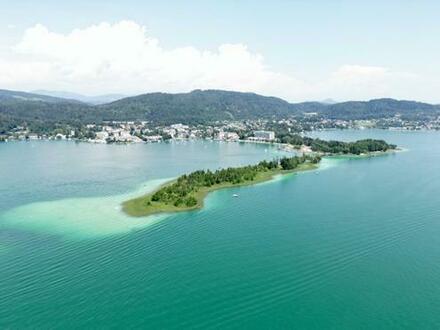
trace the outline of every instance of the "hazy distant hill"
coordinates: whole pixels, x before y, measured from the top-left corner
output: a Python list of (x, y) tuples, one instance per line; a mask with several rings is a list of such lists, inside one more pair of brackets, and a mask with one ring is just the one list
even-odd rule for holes
[(4, 90), (0, 90), (0, 133), (18, 125), (25, 123), (39, 129), (56, 126), (57, 122), (78, 125), (106, 120), (146, 120), (161, 124), (182, 123), (205, 123), (221, 120), (266, 119), (277, 119), (292, 116), (301, 116), (305, 113), (316, 113), (326, 118), (339, 119), (366, 119), (390, 117), (399, 114), (408, 118), (421, 118), (440, 114), (440, 106), (412, 101), (402, 101), (391, 99), (380, 99), (368, 101), (354, 101), (332, 104), (324, 104), (320, 102), (307, 102), (291, 104), (279, 98), (263, 96), (257, 94), (215, 90), (198, 90), (188, 93), (171, 94), (163, 93), (153, 93), (124, 98), (120, 100), (102, 105), (91, 105), (75, 100), (38, 94)]
[[(19, 103), (20, 102), (26, 103), (27, 102), (40, 102), (53, 103), (68, 102), (70, 101), (63, 98), (44, 95), (34, 93), (20, 92), (22, 91), (0, 90), (0, 100), (1, 104), (8, 102), (14, 103), (15, 102)], [(77, 100), (73, 102), (78, 103)], [(74, 100), (69, 100), (72, 101)]]
[(320, 103), (325, 104), (334, 104), (338, 103), (338, 102), (330, 98), (329, 98), (319, 101)]
[(94, 105), (109, 103), (127, 97), (127, 95), (119, 94), (109, 94), (94, 96), (88, 96), (76, 93), (61, 91), (37, 90), (36, 90), (33, 93), (67, 99), (75, 100)]

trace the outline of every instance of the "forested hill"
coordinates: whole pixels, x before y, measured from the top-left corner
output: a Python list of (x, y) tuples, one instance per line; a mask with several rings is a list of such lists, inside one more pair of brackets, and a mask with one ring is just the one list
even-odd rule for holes
[(325, 117), (335, 119), (369, 119), (391, 117), (399, 114), (409, 117), (418, 117), (440, 113), (440, 107), (430, 104), (412, 101), (389, 99), (379, 99), (368, 101), (354, 101), (332, 104), (327, 104), (316, 102), (289, 103), (279, 98), (262, 96), (257, 94), (215, 90), (198, 90), (188, 93), (171, 94), (163, 93), (152, 93), (126, 98), (101, 106), (100, 110), (105, 110), (104, 115), (107, 119), (126, 120), (145, 119), (160, 123), (170, 123), (183, 122), (188, 123), (207, 122), (221, 120), (284, 118), (294, 115), (301, 115), (305, 113), (317, 113)]
[(12, 91), (4, 90), (0, 90), (0, 133), (5, 132), (17, 126), (21, 126), (25, 124), (35, 131), (48, 131), (54, 128), (57, 123), (65, 123), (80, 124), (95, 117), (92, 108), (85, 104), (78, 101), (30, 93)]
[(188, 123), (207, 122), (221, 120), (254, 119), (263, 118), (279, 118), (286, 117), (292, 114), (293, 109), (291, 104), (279, 98), (262, 96), (254, 93), (245, 93), (216, 90), (196, 90), (189, 93), (170, 94), (164, 93), (154, 93), (125, 98), (99, 107), (104, 111), (104, 116), (108, 119), (127, 120), (132, 120), (141, 118), (160, 123), (172, 123), (181, 122)]
[(47, 126), (53, 127), (58, 123), (66, 123), (78, 125), (109, 120), (131, 121), (140, 120), (145, 120), (160, 124), (185, 123), (207, 123), (220, 120), (266, 119), (278, 119), (293, 116), (301, 116), (305, 113), (316, 113), (326, 118), (339, 119), (366, 119), (390, 117), (399, 114), (406, 117), (421, 118), (440, 114), (440, 106), (411, 101), (402, 101), (391, 99), (380, 99), (368, 101), (356, 101), (331, 104), (326, 104), (317, 102), (289, 103), (279, 98), (263, 96), (257, 94), (215, 90), (198, 90), (188, 93), (171, 94), (163, 93), (150, 93), (126, 98), (107, 104), (96, 106), (89, 105), (78, 101), (30, 93), (0, 90), (0, 133), (16, 126), (25, 124), (40, 129)]
[(315, 111), (328, 118), (337, 119), (366, 119), (383, 118), (395, 116), (397, 114), (408, 117), (422, 117), (440, 113), (440, 106), (419, 102), (384, 98), (386, 99), (378, 99), (367, 101), (352, 101), (326, 105), (324, 105)]

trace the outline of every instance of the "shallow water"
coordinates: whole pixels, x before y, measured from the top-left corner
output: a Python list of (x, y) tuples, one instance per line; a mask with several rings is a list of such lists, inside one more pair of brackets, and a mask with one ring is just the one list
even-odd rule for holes
[(325, 161), (320, 170), (284, 177), (258, 185), (217, 191), (208, 196), (204, 210), (151, 218), (128, 218), (120, 210), (120, 200), (148, 191), (164, 180), (195, 169), (245, 164), (282, 155), (277, 150), (261, 145), (207, 142), (125, 146), (88, 145), (65, 142), (0, 143), (0, 327), (23, 328), (133, 327), (164, 328), (336, 328), (436, 328), (440, 326), (440, 287), (438, 262), (440, 255), (440, 216), (438, 192), (440, 188), (440, 134), (432, 132), (332, 131), (314, 133), (323, 137), (350, 140), (367, 137), (379, 137), (407, 148), (407, 152), (365, 159), (334, 159)]
[(80, 144), (69, 142), (40, 142), (12, 143), (3, 145), (2, 159), (6, 160), (2, 165), (3, 179), (1, 204), (0, 223), (4, 228), (19, 228), (23, 230), (54, 233), (69, 238), (92, 237), (123, 233), (153, 224), (163, 217), (133, 218), (126, 216), (121, 210), (121, 202), (139, 196), (151, 191), (174, 176), (201, 168), (216, 168), (220, 166), (233, 166), (279, 156), (285, 154), (273, 147), (228, 143), (204, 142), (184, 142), (143, 145), (102, 145)]
[(93, 238), (99, 236), (104, 236), (129, 232), (144, 227), (154, 224), (162, 218), (161, 216), (153, 216), (146, 218), (133, 218), (126, 215), (121, 209), (121, 205), (124, 201), (150, 192), (163, 183), (167, 181), (167, 178), (162, 180), (153, 180), (149, 181), (133, 192), (119, 195), (99, 197), (81, 197), (31, 203), (13, 209), (5, 212), (0, 216), (0, 221), (5, 228), (10, 228), (19, 229), (36, 232), (51, 233), (62, 236), (66, 238)]

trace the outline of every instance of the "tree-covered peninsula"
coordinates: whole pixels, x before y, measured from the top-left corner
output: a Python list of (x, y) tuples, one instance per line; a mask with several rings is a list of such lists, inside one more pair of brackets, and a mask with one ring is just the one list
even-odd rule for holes
[(200, 170), (180, 176), (175, 180), (164, 185), (150, 194), (123, 202), (123, 211), (132, 216), (145, 216), (158, 213), (166, 213), (190, 210), (202, 207), (205, 196), (212, 191), (235, 186), (246, 185), (269, 180), (275, 175), (298, 171), (302, 171), (316, 168), (321, 159), (321, 155), (338, 155), (342, 154), (351, 155), (372, 154), (396, 149), (395, 145), (389, 144), (382, 140), (366, 139), (353, 142), (327, 141), (294, 135), (286, 135), (281, 138), (282, 142), (297, 146), (307, 145), (314, 152), (300, 156), (286, 157), (269, 161), (264, 160), (255, 165), (250, 165), (241, 167), (221, 169), (215, 171), (205, 170)]
[(306, 170), (316, 168), (321, 159), (318, 155), (304, 155), (302, 156), (287, 157), (270, 161), (262, 161), (255, 165), (250, 165), (241, 167), (221, 169), (215, 171), (205, 170), (200, 170), (187, 174), (181, 176), (175, 180), (161, 187), (153, 193), (134, 199), (127, 201), (123, 203), (123, 210), (128, 214), (132, 216), (144, 216), (158, 213), (184, 211), (203, 207), (204, 197), (211, 191), (229, 187), (253, 184), (271, 179), (274, 175)]
[(342, 154), (349, 154), (353, 155), (370, 154), (376, 152), (385, 152), (390, 150), (394, 150), (398, 147), (394, 144), (390, 144), (383, 140), (373, 139), (364, 139), (352, 142), (334, 141), (332, 140), (328, 141), (317, 138), (306, 137), (295, 134), (282, 134), (278, 136), (281, 142), (295, 146), (299, 148), (303, 145), (307, 146), (314, 152), (331, 155)]

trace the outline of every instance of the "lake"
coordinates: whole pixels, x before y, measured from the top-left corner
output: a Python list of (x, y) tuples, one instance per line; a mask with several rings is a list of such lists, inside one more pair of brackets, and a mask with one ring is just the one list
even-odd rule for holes
[(204, 141), (130, 145), (99, 145), (83, 143), (48, 141), (0, 143), (0, 328), (96, 328), (203, 329), (218, 328), (287, 329), (341, 329), (440, 328), (440, 142), (440, 132), (399, 132), (376, 130), (314, 132), (310, 135), (329, 139), (354, 140), (367, 137), (382, 138), (405, 149), (395, 154), (361, 159), (325, 159), (319, 170), (284, 177), (258, 185), (217, 191), (209, 195), (204, 210), (143, 218), (129, 218), (120, 211), (120, 202), (152, 190), (164, 181), (192, 170), (249, 164), (286, 155), (276, 148), (265, 145)]

